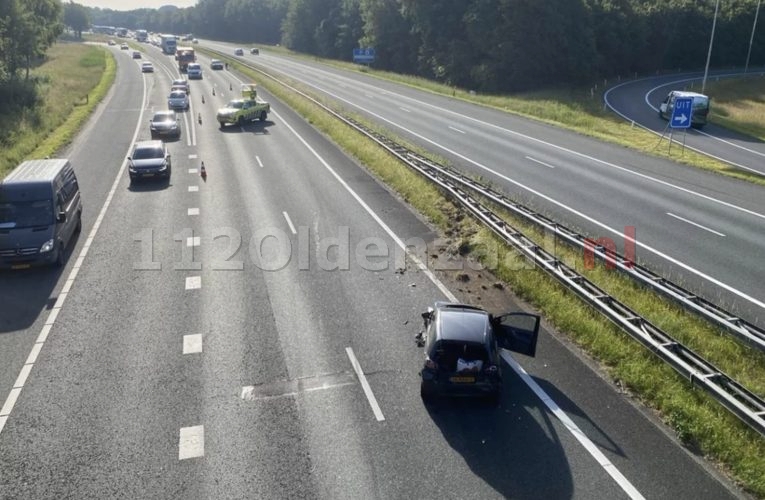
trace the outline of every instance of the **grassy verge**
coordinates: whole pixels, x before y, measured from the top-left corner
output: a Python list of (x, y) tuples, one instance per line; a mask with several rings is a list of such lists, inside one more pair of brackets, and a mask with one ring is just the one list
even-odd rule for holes
[(34, 108), (14, 117), (5, 117), (4, 124), (13, 124), (14, 130), (9, 136), (10, 140), (0, 153), (0, 178), (4, 176), (24, 159), (52, 156), (71, 141), (82, 125), (112, 85), (116, 72), (116, 65), (111, 56), (102, 48), (89, 45), (68, 43), (54, 45), (48, 52), (46, 62), (32, 72), (39, 80), (39, 104)]
[[(473, 256), (487, 262), (495, 260), (492, 271), (521, 297), (533, 304), (557, 327), (601, 364), (616, 384), (632, 393), (634, 397), (657, 411), (691, 449), (717, 463), (749, 492), (765, 497), (765, 440), (740, 422), (705, 394), (697, 390), (615, 326), (594, 312), (554, 280), (540, 271), (531, 269), (519, 258), (490, 259), (490, 256), (513, 254), (495, 236), (469, 218), (453, 216), (460, 211), (429, 183), (399, 164), (374, 144), (327, 115), (321, 109), (231, 60), (228, 61), (240, 71), (251, 76), (357, 159), (417, 210), (426, 216), (443, 232), (449, 231), (462, 235), (458, 246), (470, 249)], [(581, 269), (590, 279), (715, 364), (755, 393), (765, 394), (765, 356), (735, 342), (725, 334), (640, 287), (618, 273), (597, 266), (589, 271)], [(558, 244), (554, 245), (560, 258), (580, 268), (581, 253)], [(545, 241), (544, 234), (506, 215), (511, 222), (537, 241)]]
[(706, 92), (712, 98), (711, 113), (710, 119), (714, 122), (733, 130), (765, 141), (765, 79), (759, 75), (750, 77), (732, 80), (724, 80), (709, 83)]
[[(671, 160), (765, 186), (765, 179), (761, 176), (736, 169), (724, 163), (689, 150), (683, 152), (676, 148), (670, 153), (665, 142), (658, 148), (659, 138), (655, 135), (632, 125), (604, 108), (600, 89), (584, 89), (576, 88), (554, 89), (510, 95), (479, 94), (418, 77), (377, 70), (351, 63), (316, 58), (294, 53), (282, 47), (268, 47), (267, 50), (296, 57), (319, 61), (325, 64), (395, 82), (431, 92), (494, 108), (572, 130), (594, 138), (631, 148), (652, 156)], [(762, 118), (765, 106), (751, 112), (754, 117), (759, 113), (759, 125), (764, 128)], [(737, 120), (734, 116), (729, 122), (718, 120), (718, 115), (713, 113), (712, 120), (725, 126)], [(737, 80), (729, 80), (730, 93), (735, 99)], [(731, 127), (747, 134), (752, 134), (753, 127)], [(713, 109), (718, 104), (714, 100)]]

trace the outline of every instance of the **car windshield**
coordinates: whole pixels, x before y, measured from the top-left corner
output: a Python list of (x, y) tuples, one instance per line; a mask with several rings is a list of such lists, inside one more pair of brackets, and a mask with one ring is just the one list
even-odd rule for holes
[(704, 96), (705, 97), (697, 96), (693, 98), (693, 108), (696, 109), (705, 109), (709, 107), (709, 101), (708, 97)]
[(234, 101), (230, 101), (227, 105), (227, 107), (231, 108), (240, 109), (243, 107), (243, 101), (239, 101), (235, 100)]
[(172, 114), (166, 113), (156, 113), (152, 119), (153, 122), (163, 122), (174, 121), (174, 118)]
[(164, 158), (163, 150), (158, 147), (149, 147), (147, 148), (139, 148), (135, 150), (132, 156), (133, 160), (149, 159), (156, 158)]
[(182, 99), (186, 97), (186, 94), (183, 92), (173, 92), (170, 94), (170, 98), (173, 99)]
[(172, 86), (180, 86), (185, 87), (187, 86), (187, 82), (184, 80), (174, 80), (172, 84)]
[(0, 203), (0, 229), (22, 228), (48, 225), (53, 222), (53, 208), (51, 200), (38, 200), (36, 201), (24, 201)]

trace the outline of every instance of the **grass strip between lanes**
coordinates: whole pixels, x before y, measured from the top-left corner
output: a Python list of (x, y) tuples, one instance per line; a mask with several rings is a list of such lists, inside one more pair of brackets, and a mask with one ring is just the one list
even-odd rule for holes
[[(288, 105), (355, 158), (443, 232), (449, 231), (460, 235), (454, 246), (469, 250), (471, 256), (478, 259), (519, 296), (534, 305), (547, 320), (601, 364), (615, 385), (657, 412), (691, 450), (719, 465), (749, 492), (765, 498), (765, 440), (756, 432), (747, 427), (704, 392), (695, 389), (684, 379), (617, 327), (590, 308), (555, 280), (539, 270), (533, 269), (491, 232), (470, 218), (461, 216), (460, 211), (433, 185), (395, 160), (374, 143), (344, 124), (340, 123), (317, 106), (228, 57), (233, 68), (247, 75)], [(502, 214), (508, 221), (544, 246), (606, 291), (625, 303), (757, 394), (765, 394), (765, 355), (736, 342), (720, 330), (638, 285), (620, 273), (597, 266), (591, 270), (584, 269), (581, 251), (545, 240), (544, 234), (507, 214)], [(288, 83), (311, 95), (309, 90), (294, 82)], [(353, 117), (377, 130), (381, 130), (358, 116)], [(407, 142), (386, 131), (390, 137), (402, 143)], [(427, 152), (408, 144), (411, 148), (431, 157)], [(337, 108), (319, 96), (319, 102)]]
[(58, 43), (49, 48), (45, 63), (31, 71), (32, 75), (39, 78), (40, 103), (36, 108), (19, 116), (6, 118), (16, 127), (9, 144), (0, 154), (0, 179), (24, 159), (38, 159), (56, 155), (65, 146), (69, 144), (111, 87), (116, 75), (116, 64), (111, 54), (102, 47), (77, 43)]

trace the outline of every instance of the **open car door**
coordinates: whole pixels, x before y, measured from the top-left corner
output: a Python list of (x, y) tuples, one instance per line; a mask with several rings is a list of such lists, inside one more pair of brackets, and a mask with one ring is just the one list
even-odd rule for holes
[(506, 349), (533, 357), (535, 356), (540, 320), (540, 315), (525, 313), (509, 313), (498, 317), (494, 317), (492, 321), (496, 339), (499, 346)]

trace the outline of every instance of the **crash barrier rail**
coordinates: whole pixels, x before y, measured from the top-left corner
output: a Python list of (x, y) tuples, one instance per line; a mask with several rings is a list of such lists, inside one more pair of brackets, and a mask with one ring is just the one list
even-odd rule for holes
[[(533, 213), (501, 195), (454, 171), (427, 159), (353, 119), (344, 116), (305, 93), (259, 68), (247, 66), (309, 100), (343, 122), (375, 141), (403, 163), (433, 182), (507, 243), (511, 245), (537, 266), (544, 270), (626, 332), (695, 385), (699, 386), (746, 424), (765, 437), (765, 401), (732, 379), (712, 364), (678, 342), (627, 306), (611, 296), (514, 228), (462, 188), (464, 186), (504, 206), (516, 213)], [(575, 241), (585, 239), (541, 216), (534, 214), (549, 228), (563, 228), (555, 232)], [(600, 258), (614, 258), (601, 249), (596, 251)], [(715, 306), (709, 309), (701, 307), (705, 311), (722, 311)], [(734, 325), (738, 319), (728, 316), (728, 320)], [(620, 257), (623, 267), (627, 267), (627, 261)], [(671, 284), (667, 290), (681, 289)], [(659, 277), (657, 282), (670, 283)]]

